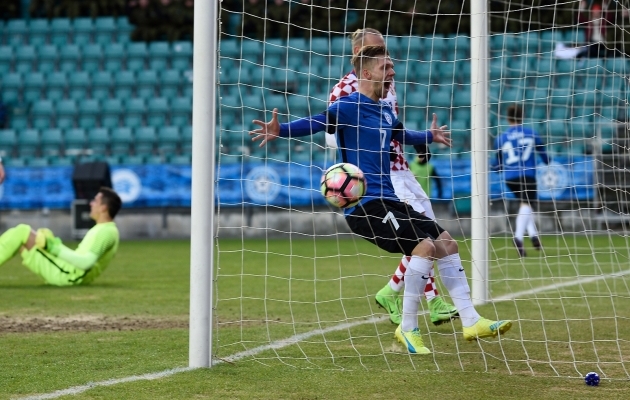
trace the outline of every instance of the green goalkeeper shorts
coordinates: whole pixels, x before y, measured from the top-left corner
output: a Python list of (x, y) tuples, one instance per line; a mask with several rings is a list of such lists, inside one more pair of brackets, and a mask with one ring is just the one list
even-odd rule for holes
[(21, 255), (23, 265), (36, 274), (43, 278), (47, 284), (58, 286), (67, 286), (80, 284), (85, 271), (80, 270), (67, 262), (43, 250), (34, 247), (30, 250), (26, 249), (22, 251)]

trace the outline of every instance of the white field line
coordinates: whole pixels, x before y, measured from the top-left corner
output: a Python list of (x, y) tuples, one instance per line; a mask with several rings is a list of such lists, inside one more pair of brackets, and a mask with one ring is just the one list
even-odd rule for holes
[[(213, 365), (217, 365), (227, 362), (234, 362), (250, 356), (255, 355), (268, 350), (279, 349), (295, 344), (311, 337), (341, 330), (348, 329), (360, 325), (379, 322), (388, 318), (384, 316), (382, 317), (374, 317), (364, 320), (341, 324), (323, 329), (318, 329), (277, 341), (232, 355), (213, 362)], [(46, 394), (42, 394), (19, 398), (21, 400), (39, 400), (54, 399), (68, 395), (75, 395), (86, 391), (96, 387), (103, 387), (143, 380), (153, 380), (168, 377), (181, 372), (191, 371), (195, 368), (181, 367), (160, 372), (90, 383), (83, 385), (57, 391)], [(592, 276), (577, 279), (561, 283), (549, 285), (494, 298), (493, 302), (500, 302), (512, 300), (517, 298), (570, 286), (585, 284), (609, 278), (620, 277), (630, 274), (630, 270), (625, 270), (620, 272), (606, 275)]]

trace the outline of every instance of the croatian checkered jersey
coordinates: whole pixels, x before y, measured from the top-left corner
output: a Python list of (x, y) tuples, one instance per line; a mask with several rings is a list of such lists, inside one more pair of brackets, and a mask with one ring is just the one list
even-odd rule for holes
[[(352, 71), (345, 75), (333, 88), (330, 94), (329, 101), (329, 105), (331, 104), (341, 97), (346, 96), (358, 90), (358, 80), (354, 71)], [(404, 156), (404, 152), (401, 144), (396, 140), (392, 140), (390, 144), (396, 154), (396, 156), (390, 165), (392, 172), (399, 171), (405, 171), (409, 170), (409, 166)], [(394, 81), (392, 84), (386, 97), (382, 100), (390, 105), (396, 116), (398, 115), (398, 107)]]

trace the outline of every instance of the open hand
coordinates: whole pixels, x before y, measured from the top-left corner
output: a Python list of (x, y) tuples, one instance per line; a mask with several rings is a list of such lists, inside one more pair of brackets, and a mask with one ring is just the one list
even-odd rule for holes
[(433, 135), (433, 143), (440, 143), (445, 145), (448, 147), (452, 147), (452, 140), (450, 136), (450, 131), (447, 130), (447, 125), (445, 125), (438, 127), (437, 120), (437, 115), (433, 112), (433, 120), (431, 125), (430, 130)]
[(253, 120), (253, 123), (260, 126), (261, 128), (250, 131), (248, 135), (253, 136), (252, 141), (262, 140), (259, 147), (262, 147), (269, 141), (275, 140), (279, 135), (280, 130), (280, 126), (277, 115), (278, 111), (277, 108), (274, 108), (272, 114), (272, 120), (266, 123), (262, 121), (258, 120)]

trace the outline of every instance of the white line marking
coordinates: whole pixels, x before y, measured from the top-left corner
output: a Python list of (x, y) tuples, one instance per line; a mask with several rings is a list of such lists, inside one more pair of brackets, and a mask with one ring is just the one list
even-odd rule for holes
[[(214, 360), (213, 365), (223, 364), (225, 362), (234, 362), (250, 356), (252, 356), (271, 349), (280, 349), (297, 343), (314, 336), (332, 332), (342, 330), (369, 323), (375, 323), (387, 319), (387, 317), (373, 317), (366, 320), (362, 320), (338, 325), (323, 329), (319, 329), (280, 340), (226, 357), (221, 360)], [(20, 398), (20, 400), (41, 400), (54, 399), (62, 396), (79, 394), (96, 387), (103, 387), (143, 380), (153, 380), (168, 377), (181, 372), (191, 371), (196, 368), (182, 367), (159, 372), (91, 383), (49, 393)], [(620, 272), (607, 275), (591, 276), (557, 284), (549, 285), (494, 298), (494, 302), (500, 302), (512, 300), (521, 297), (565, 287), (589, 283), (605, 279), (625, 276), (630, 274), (630, 270), (626, 270)]]

